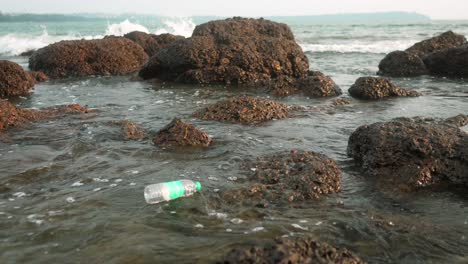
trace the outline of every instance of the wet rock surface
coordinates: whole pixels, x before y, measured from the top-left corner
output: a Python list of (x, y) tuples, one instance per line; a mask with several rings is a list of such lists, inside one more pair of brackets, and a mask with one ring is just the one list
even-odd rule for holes
[(29, 74), (35, 81), (35, 82), (39, 83), (40, 82), (44, 82), (49, 80), (49, 78), (45, 73), (38, 71), (28, 71), (27, 74)]
[(142, 140), (146, 138), (147, 136), (146, 132), (142, 127), (135, 123), (130, 121), (123, 121), (119, 122), (116, 122), (116, 126), (117, 125), (121, 126), (122, 131), (122, 135), (125, 141), (126, 140)]
[(409, 52), (405, 51), (395, 51), (386, 55), (379, 65), (378, 75), (388, 76), (395, 77), (411, 77), (423, 75), (428, 74), (428, 71), (423, 61), (419, 56)]
[(355, 264), (366, 263), (353, 253), (343, 248), (337, 248), (323, 242), (316, 241), (311, 238), (306, 237), (304, 238), (279, 238), (262, 246), (255, 246), (248, 248), (240, 248), (234, 249), (225, 256), (223, 260), (216, 262), (225, 264), (242, 263), (247, 263), (251, 264), (258, 263), (280, 263), (284, 264), (303, 263), (326, 263)]
[(406, 90), (399, 87), (393, 84), (389, 79), (380, 77), (360, 77), (348, 90), (349, 94), (354, 97), (359, 99), (370, 100), (375, 100), (384, 98), (389, 97), (393, 97), (406, 96), (413, 97), (420, 96), (419, 92)]
[(291, 30), (287, 25), (262, 19), (246, 19), (237, 17), (224, 20), (213, 21), (199, 25), (195, 29), (191, 38), (176, 41), (156, 54), (142, 69), (139, 74), (145, 79), (158, 78), (162, 80), (201, 84), (241, 84), (254, 83), (260, 80), (269, 80), (283, 75), (297, 78), (306, 77), (308, 70), (308, 60), (301, 48), (295, 41)]
[(239, 96), (219, 102), (213, 105), (194, 113), (195, 117), (205, 120), (214, 120), (224, 122), (246, 124), (256, 124), (261, 123), (275, 119), (283, 119), (288, 117), (291, 109), (285, 104), (268, 99), (245, 96)]
[(359, 127), (349, 138), (348, 153), (354, 160), (368, 174), (405, 189), (413, 189), (417, 187), (424, 187), (436, 184), (443, 183), (458, 185), (468, 185), (468, 147), (468, 134), (457, 127), (468, 123), (465, 114), (445, 120), (440, 121), (417, 118), (413, 119), (407, 118), (401, 118), (386, 122), (380, 122)]
[(150, 57), (154, 56), (157, 52), (166, 47), (170, 44), (185, 37), (176, 35), (168, 34), (163, 34), (157, 35), (153, 34), (149, 34), (142, 32), (137, 31), (133, 31), (124, 35), (124, 37), (129, 39), (135, 42), (141, 46), (148, 55)]
[[(395, 51), (390, 53), (380, 62), (378, 75), (397, 77), (407, 77), (418, 76), (426, 74), (438, 74), (428, 70), (428, 66), (426, 58), (433, 53), (462, 46), (467, 44), (466, 38), (462, 35), (457, 34), (451, 31), (448, 31), (437, 36), (417, 43), (404, 51)], [(443, 53), (439, 56), (442, 56), (447, 54)], [(439, 67), (442, 68), (447, 66), (445, 65)]]
[(209, 135), (192, 125), (184, 122), (180, 119), (176, 118), (165, 127), (159, 131), (157, 133), (153, 139), (153, 144), (164, 147), (191, 146), (209, 147), (213, 142)]
[(74, 77), (94, 75), (121, 75), (137, 71), (147, 61), (148, 56), (141, 46), (130, 40), (122, 37), (105, 37), (107, 38), (96, 40), (81, 40), (61, 41), (37, 50), (29, 59), (29, 68), (35, 71), (42, 71), (51, 78), (57, 78)]
[(0, 100), (0, 131), (6, 130), (6, 129), (14, 127), (19, 127), (23, 126), (27, 123), (34, 121), (48, 118), (66, 114), (76, 114), (87, 113), (91, 111), (80, 105), (76, 104), (60, 106), (50, 107), (39, 110), (31, 109), (26, 109), (18, 108), (7, 100)]
[(322, 154), (312, 152), (296, 150), (281, 152), (273, 155), (259, 158), (256, 162), (247, 163), (242, 166), (252, 174), (248, 178), (248, 187), (244, 187), (232, 190), (227, 190), (221, 193), (223, 200), (232, 203), (250, 203), (267, 204), (271, 202), (292, 202), (318, 199), (327, 194), (336, 193), (341, 191), (341, 171), (335, 161)]
[(449, 49), (441, 51), (435, 52), (425, 58), (424, 61), (431, 75), (448, 77), (461, 78), (468, 78), (468, 44), (463, 46)]
[(267, 81), (265, 85), (270, 93), (276, 96), (283, 97), (298, 93), (301, 93), (306, 96), (311, 97), (328, 97), (337, 96), (342, 94), (342, 92), (338, 85), (329, 77), (318, 71), (309, 71), (307, 77), (301, 78), (295, 78), (288, 76), (281, 76), (277, 78)]
[(4, 60), (0, 60), (0, 98), (5, 98), (21, 96), (25, 96), (29, 94), (35, 84), (35, 81), (32, 76), (25, 72), (21, 66), (16, 63)]

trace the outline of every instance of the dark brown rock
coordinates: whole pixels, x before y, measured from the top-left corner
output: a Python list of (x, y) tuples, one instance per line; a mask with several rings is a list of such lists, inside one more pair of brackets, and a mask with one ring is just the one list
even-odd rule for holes
[(324, 263), (331, 264), (335, 263), (340, 264), (361, 264), (366, 263), (353, 253), (343, 248), (336, 248), (324, 242), (318, 242), (310, 238), (306, 237), (293, 239), (289, 238), (279, 238), (262, 246), (255, 246), (248, 248), (238, 248), (234, 249), (225, 256), (224, 259), (215, 263), (232, 264), (236, 263), (249, 264), (307, 264)]
[(458, 47), (467, 43), (465, 36), (455, 33), (451, 31), (447, 31), (437, 36), (417, 43), (412, 46), (405, 51), (416, 55), (423, 59), (425, 57), (430, 54), (434, 52), (452, 48)]
[(390, 53), (380, 62), (378, 75), (381, 75), (395, 77), (409, 77), (423, 75), (429, 73), (427, 68), (426, 57), (435, 52), (441, 51), (461, 46), (467, 44), (466, 38), (462, 35), (456, 34), (451, 31), (448, 31), (438, 36), (416, 43), (411, 47), (404, 51), (397, 51)]
[(411, 77), (423, 75), (428, 74), (428, 71), (423, 61), (419, 56), (406, 51), (395, 51), (386, 55), (379, 65), (379, 70), (377, 74), (379, 75), (395, 77)]
[(213, 143), (212, 139), (204, 132), (192, 125), (188, 124), (177, 118), (175, 118), (172, 122), (162, 129), (158, 131), (156, 135), (153, 139), (154, 144), (165, 147), (184, 146), (196, 146), (207, 147)]
[(468, 44), (460, 47), (448, 49), (441, 51), (435, 52), (426, 57), (424, 61), (431, 75), (458, 78), (468, 78)]
[(273, 155), (260, 158), (255, 162), (243, 164), (245, 169), (254, 173), (248, 177), (249, 186), (234, 190), (229, 190), (222, 192), (223, 201), (239, 203), (244, 201), (258, 203), (267, 203), (273, 201), (283, 201), (290, 202), (319, 199), (324, 195), (341, 192), (341, 171), (335, 161), (324, 155), (312, 152), (294, 150), (287, 152), (281, 152)]
[(419, 92), (406, 90), (399, 87), (393, 84), (389, 79), (380, 77), (359, 77), (356, 81), (348, 90), (350, 95), (354, 97), (359, 99), (370, 100), (375, 100), (384, 98), (388, 97), (407, 96), (413, 97), (420, 96)]
[(277, 119), (283, 119), (289, 116), (289, 107), (285, 104), (267, 99), (250, 97), (248, 96), (239, 96), (227, 100), (221, 101), (198, 112), (194, 113), (195, 117), (205, 120), (215, 120), (223, 122), (246, 124), (255, 124)]
[(36, 51), (34, 50), (27, 50), (27, 51), (20, 53), (19, 56), (29, 57), (30, 56)]
[(271, 94), (281, 97), (285, 97), (299, 92), (307, 96), (312, 97), (328, 97), (337, 96), (343, 93), (341, 90), (331, 78), (318, 71), (309, 71), (307, 77), (301, 78), (296, 78), (288, 76), (280, 76), (274, 79), (268, 81), (264, 84), (268, 89)]
[(35, 71), (42, 71), (51, 78), (58, 78), (94, 75), (120, 75), (135, 72), (147, 61), (148, 57), (141, 46), (130, 40), (122, 37), (105, 37), (107, 38), (96, 40), (83, 40), (61, 41), (40, 49), (35, 52), (29, 59), (29, 68)]
[(2, 131), (12, 127), (18, 127), (22, 126), (27, 123), (34, 121), (66, 114), (76, 114), (87, 113), (91, 111), (77, 104), (49, 107), (41, 110), (29, 109), (24, 109), (18, 108), (6, 100), (0, 100), (0, 131)]
[(187, 83), (214, 84), (250, 84), (262, 80), (269, 80), (283, 75), (297, 78), (306, 77), (308, 69), (308, 60), (299, 45), (295, 42), (293, 34), (287, 25), (262, 19), (231, 18), (224, 20), (214, 21), (197, 26), (194, 31), (192, 37), (174, 42), (165, 49), (163, 49), (154, 56), (150, 60), (142, 69), (139, 74), (145, 79), (156, 78)]
[(141, 127), (135, 123), (130, 121), (122, 121), (117, 123), (122, 129), (122, 133), (124, 140), (142, 140), (146, 138), (147, 136), (145, 130)]
[(468, 135), (456, 126), (465, 124), (467, 117), (462, 115), (439, 122), (434, 120), (414, 119), (405, 118), (395, 119), (389, 122), (381, 122), (359, 127), (349, 138), (348, 153), (368, 174), (397, 186), (403, 186), (410, 189), (441, 183), (468, 185)]
[(150, 57), (154, 56), (158, 51), (166, 47), (170, 44), (185, 37), (176, 35), (168, 34), (163, 34), (157, 35), (153, 34), (149, 34), (142, 32), (137, 31), (133, 31), (124, 35), (124, 37), (129, 39), (135, 42), (141, 46), (145, 51), (148, 55)]
[(48, 76), (42, 72), (38, 71), (30, 71), (26, 72), (31, 76), (31, 78), (35, 80), (35, 82), (39, 83), (40, 82), (44, 82), (49, 80)]
[(35, 82), (33, 78), (23, 70), (21, 66), (13, 62), (8, 61), (4, 60), (0, 60), (0, 98), (6, 98), (20, 96), (24, 96), (28, 95), (33, 88)]

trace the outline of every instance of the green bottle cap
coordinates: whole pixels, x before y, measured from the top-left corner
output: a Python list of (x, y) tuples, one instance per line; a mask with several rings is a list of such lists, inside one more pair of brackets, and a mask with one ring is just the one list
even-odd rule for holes
[(196, 190), (199, 191), (200, 191), (202, 187), (201, 188), (201, 183), (199, 182), (195, 182), (196, 186)]

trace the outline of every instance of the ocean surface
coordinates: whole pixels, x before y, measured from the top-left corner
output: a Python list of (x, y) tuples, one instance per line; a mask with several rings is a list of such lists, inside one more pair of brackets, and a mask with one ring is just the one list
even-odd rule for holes
[[(85, 118), (73, 116), (32, 124), (25, 129), (7, 131), (8, 143), (0, 142), (0, 185), (10, 189), (0, 193), (0, 263), (203, 263), (218, 259), (233, 247), (281, 236), (294, 236), (306, 234), (334, 245), (348, 248), (370, 263), (468, 263), (468, 201), (466, 193), (424, 190), (413, 193), (401, 193), (380, 188), (370, 179), (360, 174), (346, 154), (347, 141), (351, 133), (361, 125), (403, 116), (448, 117), (468, 112), (468, 81), (429, 77), (392, 79), (402, 87), (422, 92), (422, 97), (365, 102), (351, 99), (346, 92), (358, 77), (375, 75), (380, 60), (390, 51), (407, 48), (416, 42), (449, 30), (468, 36), (468, 21), (434, 21), (410, 24), (346, 23), (325, 24), (305, 23), (296, 20), (290, 26), (310, 60), (310, 67), (331, 76), (344, 92), (343, 97), (352, 100), (349, 106), (326, 110), (332, 99), (310, 99), (299, 95), (277, 100), (290, 104), (305, 106), (311, 109), (298, 117), (271, 122), (260, 126), (245, 126), (198, 120), (190, 117), (192, 112), (229, 96), (241, 93), (266, 96), (253, 90), (177, 85), (168, 87), (148, 82), (130, 81), (131, 76), (74, 78), (37, 84), (33, 95), (15, 100), (19, 106), (40, 108), (60, 104), (78, 103), (100, 111)], [(343, 192), (320, 200), (289, 206), (275, 206), (268, 208), (235, 208), (225, 205), (215, 207), (210, 199), (218, 190), (242, 185), (244, 176), (239, 169), (239, 162), (276, 152), (291, 149), (301, 149), (319, 152), (335, 159), (343, 170)], [(190, 18), (157, 18), (129, 16), (125, 18), (67, 22), (0, 22), (0, 59), (12, 60), (27, 68), (29, 58), (18, 56), (21, 52), (39, 48), (60, 40), (101, 38), (106, 35), (121, 35), (134, 30), (155, 33), (169, 33), (190, 36), (195, 25), (204, 21)], [(119, 139), (119, 129), (110, 125), (112, 121), (131, 120), (154, 132), (169, 123), (175, 117), (180, 117), (198, 126), (213, 136), (217, 144), (206, 150), (171, 151), (153, 146), (150, 141), (126, 142)], [(157, 205), (145, 205), (143, 190), (146, 185), (175, 179), (191, 179), (202, 181), (203, 191), (195, 196)], [(243, 222), (238, 224), (233, 218), (242, 218)]]

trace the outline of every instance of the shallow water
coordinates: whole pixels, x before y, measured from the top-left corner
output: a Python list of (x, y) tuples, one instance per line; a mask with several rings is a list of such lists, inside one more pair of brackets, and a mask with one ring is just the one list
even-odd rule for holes
[[(228, 96), (241, 93), (260, 95), (252, 91), (213, 87), (186, 86), (166, 87), (149, 82), (130, 81), (130, 76), (81, 78), (46, 82), (38, 85), (31, 96), (15, 101), (22, 107), (45, 107), (58, 104), (77, 103), (99, 110), (95, 113), (30, 124), (26, 129), (7, 131), (8, 143), (0, 142), (0, 257), (2, 263), (98, 262), (133, 263), (147, 262), (168, 263), (202, 263), (217, 259), (233, 247), (285, 235), (292, 236), (306, 234), (334, 245), (346, 247), (371, 263), (468, 263), (468, 200), (465, 193), (424, 191), (406, 194), (380, 188), (361, 174), (346, 155), (347, 138), (360, 125), (405, 116), (447, 117), (468, 112), (468, 82), (427, 77), (394, 80), (398, 85), (421, 92), (424, 96), (416, 98), (400, 98), (375, 102), (364, 102), (348, 98), (347, 89), (359, 76), (373, 75), (385, 53), (325, 52), (307, 52), (313, 69), (331, 75), (344, 91), (343, 97), (351, 99), (351, 105), (333, 108), (328, 107), (333, 99), (312, 99), (296, 96), (279, 100), (294, 105), (306, 106), (308, 110), (292, 118), (270, 122), (260, 126), (245, 126), (198, 120), (190, 117), (194, 111)], [(279, 205), (268, 208), (242, 208), (213, 204), (217, 190), (239, 186), (246, 175), (237, 167), (241, 161), (289, 149), (303, 149), (323, 153), (336, 160), (343, 171), (343, 192), (320, 200), (293, 205)], [(216, 144), (205, 150), (167, 150), (153, 146), (150, 141), (126, 142), (119, 138), (119, 128), (111, 125), (112, 121), (131, 120), (154, 132), (166, 125), (175, 117), (181, 117), (212, 135)], [(203, 191), (193, 196), (159, 205), (145, 205), (143, 190), (145, 185), (177, 179), (194, 179), (202, 182)], [(317, 34), (311, 26), (306, 33), (302, 25), (293, 28), (300, 41)], [(3, 56), (20, 64), (27, 67), (27, 58)], [(243, 219), (243, 223), (236, 223), (235, 218)]]

